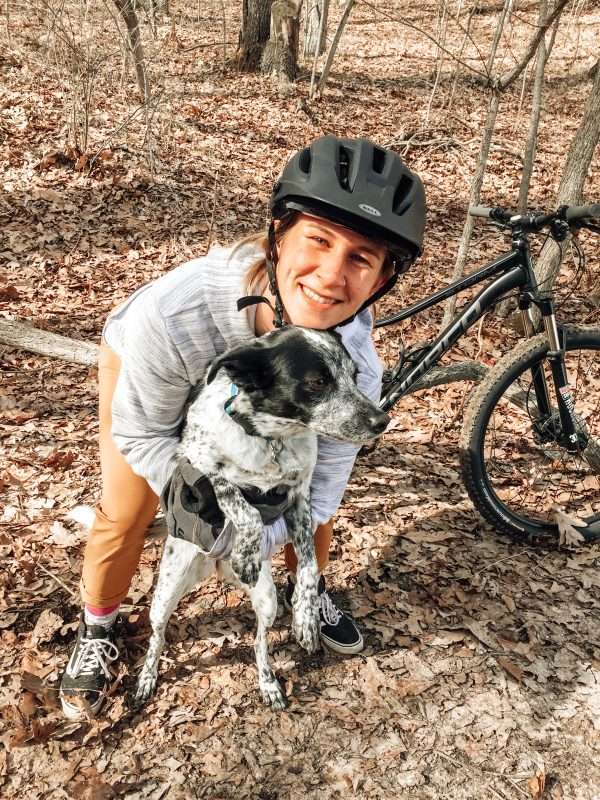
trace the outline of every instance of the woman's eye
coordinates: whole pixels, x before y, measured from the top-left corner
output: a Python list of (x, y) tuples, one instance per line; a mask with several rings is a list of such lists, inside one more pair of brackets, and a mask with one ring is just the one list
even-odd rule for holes
[(317, 243), (321, 245), (326, 245), (327, 241), (321, 237), (316, 236), (312, 236), (311, 239)]

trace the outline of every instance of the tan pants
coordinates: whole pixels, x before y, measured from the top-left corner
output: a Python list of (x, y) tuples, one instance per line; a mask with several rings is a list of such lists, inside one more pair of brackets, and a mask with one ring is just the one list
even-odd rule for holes
[[(111, 434), (111, 406), (120, 368), (120, 358), (102, 341), (99, 358), (99, 438), (102, 481), (101, 503), (96, 509), (96, 516), (85, 550), (81, 583), (82, 602), (97, 608), (107, 608), (118, 604), (126, 597), (140, 558), (146, 530), (153, 520), (157, 511), (158, 499), (144, 478), (135, 474), (116, 446)], [(331, 520), (317, 528), (315, 535), (315, 548), (319, 570), (323, 571), (328, 562), (333, 525)], [(285, 547), (286, 568), (294, 573), (297, 563), (291, 544)]]

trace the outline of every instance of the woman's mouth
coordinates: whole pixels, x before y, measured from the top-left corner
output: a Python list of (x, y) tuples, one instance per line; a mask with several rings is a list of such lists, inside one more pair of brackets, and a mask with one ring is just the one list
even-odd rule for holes
[(309, 298), (309, 299), (322, 305), (333, 305), (338, 303), (342, 301), (329, 297), (325, 297), (319, 294), (306, 286), (301, 284), (301, 289), (304, 295)]

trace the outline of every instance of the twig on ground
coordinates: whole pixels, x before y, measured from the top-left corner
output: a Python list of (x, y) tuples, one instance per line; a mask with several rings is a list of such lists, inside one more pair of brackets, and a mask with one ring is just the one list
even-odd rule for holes
[(45, 567), (38, 561), (36, 566), (49, 576), (55, 580), (73, 599), (77, 600), (77, 594), (71, 589), (59, 578), (52, 572)]

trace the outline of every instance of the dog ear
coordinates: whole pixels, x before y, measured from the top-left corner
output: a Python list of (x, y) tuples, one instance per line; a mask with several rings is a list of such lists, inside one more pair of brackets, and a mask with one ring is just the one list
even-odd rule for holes
[(241, 346), (220, 356), (212, 362), (206, 377), (206, 385), (210, 384), (220, 370), (225, 369), (231, 380), (241, 388), (250, 391), (260, 389), (265, 389), (272, 383), (273, 377), (269, 349), (257, 344)]

